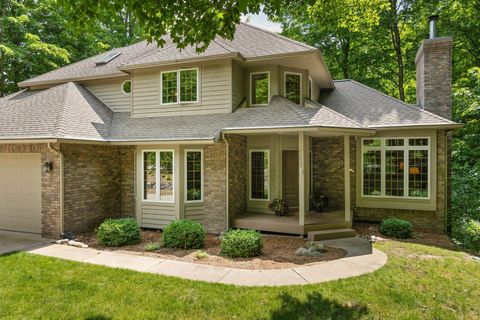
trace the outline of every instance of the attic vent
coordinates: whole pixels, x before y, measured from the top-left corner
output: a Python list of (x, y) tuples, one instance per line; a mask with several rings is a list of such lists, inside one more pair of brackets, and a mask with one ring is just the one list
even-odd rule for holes
[(111, 52), (101, 57), (96, 63), (96, 65), (102, 65), (107, 63), (119, 56), (122, 53), (118, 52)]

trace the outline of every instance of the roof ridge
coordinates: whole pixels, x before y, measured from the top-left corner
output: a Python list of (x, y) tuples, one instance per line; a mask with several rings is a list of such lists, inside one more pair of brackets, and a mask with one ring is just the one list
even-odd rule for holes
[(324, 108), (333, 113), (363, 128), (367, 128), (367, 127), (356, 121), (350, 118), (345, 115), (334, 110), (318, 102), (312, 100), (308, 100), (312, 103), (316, 105), (320, 108)]
[[(305, 124), (310, 125), (310, 123), (298, 112), (293, 107), (294, 104), (296, 108), (297, 106), (298, 105), (288, 99), (279, 95), (274, 95), (274, 97), (277, 97), (284, 101), (291, 103), (293, 105), (287, 104), (286, 106), (294, 112), (299, 118), (305, 122)], [(301, 107), (299, 104), (298, 107)]]
[[(38, 90), (35, 91), (39, 91), (28, 96), (21, 99), (17, 100), (14, 101), (5, 105), (6, 106), (14, 105), (14, 104), (22, 102), (31, 98), (37, 95), (38, 94), (45, 92), (52, 91), (55, 89), (58, 89), (58, 87), (64, 85), (65, 83), (62, 84), (59, 84), (55, 86), (50, 87), (46, 89)], [(30, 90), (25, 88), (17, 92), (19, 93), (23, 91), (30, 91)]]
[(64, 86), (63, 90), (64, 90), (61, 100), (58, 106), (59, 110), (57, 112), (57, 116), (55, 124), (55, 131), (54, 131), (56, 136), (64, 136), (64, 131), (65, 111), (66, 107), (68, 98), (69, 98), (69, 91), (70, 93), (69, 87), (74, 83), (72, 82), (68, 82), (60, 86)]
[(427, 111), (422, 108), (419, 108), (414, 106), (394, 97), (388, 95), (376, 89), (370, 87), (352, 79), (350, 81), (359, 85), (369, 90), (380, 94), (390, 99), (391, 100), (398, 102), (412, 109), (420, 111), (435, 117), (446, 122), (455, 123), (454, 121), (444, 118), (434, 113)]
[(318, 50), (318, 48), (314, 47), (302, 42), (295, 40), (289, 38), (281, 35), (277, 33), (249, 24), (244, 22), (240, 22), (239, 24), (244, 25), (249, 27), (263, 32), (274, 36), (291, 42), (309, 49), (313, 49)]
[(175, 44), (171, 43), (173, 44), (166, 45), (162, 47), (158, 47), (158, 43), (157, 46), (157, 50), (154, 51), (140, 56), (132, 60), (127, 61), (119, 66), (117, 68), (118, 70), (120, 66), (125, 66), (134, 62), (138, 60), (155, 54), (158, 53), (163, 50), (171, 47), (175, 45)]
[(232, 47), (225, 43), (224, 44), (220, 43), (219, 39), (215, 39), (217, 38), (213, 39), (213, 42), (217, 43), (220, 46), (226, 50), (232, 53), (238, 53), (238, 51), (237, 51)]

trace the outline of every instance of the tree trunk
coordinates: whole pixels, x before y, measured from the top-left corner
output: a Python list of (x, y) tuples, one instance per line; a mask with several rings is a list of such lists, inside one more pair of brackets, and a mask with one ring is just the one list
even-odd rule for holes
[(350, 40), (348, 39), (344, 39), (346, 40), (341, 40), (342, 60), (342, 68), (343, 78), (345, 79), (349, 79), (350, 77), (349, 71), (350, 45)]
[(398, 26), (398, 15), (396, 6), (397, 0), (390, 0), (391, 18), (391, 22), (390, 27), (392, 43), (395, 51), (397, 67), (398, 87), (399, 96), (400, 100), (405, 101), (404, 80), (404, 69), (403, 56), (401, 48), (401, 41), (400, 32)]

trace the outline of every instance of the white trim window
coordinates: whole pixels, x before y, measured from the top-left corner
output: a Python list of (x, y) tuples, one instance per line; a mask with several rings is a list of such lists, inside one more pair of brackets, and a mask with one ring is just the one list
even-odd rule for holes
[(174, 203), (174, 150), (145, 150), (142, 154), (142, 190), (143, 188), (142, 197), (143, 201), (158, 202), (165, 202)]
[(284, 94), (286, 98), (297, 104), (300, 104), (302, 100), (302, 75), (301, 73), (285, 71), (284, 74)]
[(269, 150), (249, 150), (249, 169), (250, 190), (249, 200), (269, 200), (270, 196), (270, 155)]
[(185, 150), (185, 201), (189, 203), (196, 202), (203, 202), (203, 183), (204, 179), (203, 174), (203, 150)]
[(270, 71), (263, 71), (261, 72), (254, 72), (250, 73), (250, 106), (264, 106), (268, 105), (270, 97)]
[(132, 85), (131, 80), (125, 80), (122, 84), (122, 93), (127, 95), (131, 94), (132, 90)]
[(431, 152), (430, 139), (427, 137), (410, 137), (392, 138), (362, 138), (362, 160), (361, 164), (362, 170), (361, 180), (362, 196), (368, 197), (403, 198), (415, 198), (430, 199), (431, 165)]
[(165, 105), (167, 104), (190, 103), (197, 103), (199, 95), (199, 73), (198, 68), (189, 68), (187, 69), (182, 69), (166, 71), (161, 72), (161, 77), (160, 81), (161, 87), (160, 91), (161, 93), (161, 104)]

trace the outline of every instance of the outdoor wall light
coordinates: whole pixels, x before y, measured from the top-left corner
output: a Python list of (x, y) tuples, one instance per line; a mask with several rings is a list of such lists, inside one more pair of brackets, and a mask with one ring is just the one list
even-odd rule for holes
[(49, 172), (53, 170), (53, 163), (49, 161), (47, 161), (43, 164), (42, 168), (43, 166), (43, 171), (45, 172)]

